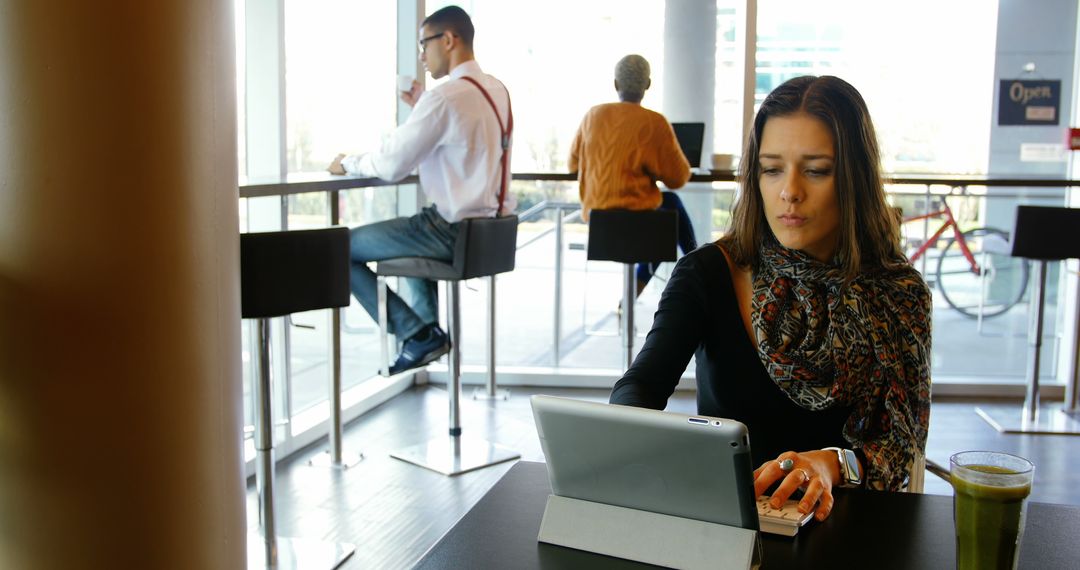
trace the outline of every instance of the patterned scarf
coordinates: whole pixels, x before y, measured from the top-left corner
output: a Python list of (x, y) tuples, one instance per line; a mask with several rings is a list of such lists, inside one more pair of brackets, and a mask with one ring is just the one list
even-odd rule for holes
[(759, 268), (755, 275), (752, 319), (758, 354), (773, 380), (799, 406), (812, 410), (826, 409), (836, 403), (849, 404), (858, 400), (873, 383), (860, 380), (879, 377), (883, 372), (900, 364), (900, 347), (896, 347), (893, 336), (897, 327), (904, 327), (927, 316), (912, 314), (920, 308), (910, 297), (911, 284), (923, 282), (914, 269), (907, 268), (879, 276), (861, 274), (845, 287), (839, 267), (817, 261), (801, 252), (772, 243), (761, 247)]
[(929, 417), (930, 365), (930, 293), (920, 275), (909, 266), (887, 271), (861, 274), (845, 285), (840, 267), (819, 262), (797, 250), (787, 249), (773, 242), (761, 247), (759, 268), (753, 276), (752, 324), (758, 345), (758, 355), (773, 380), (797, 405), (810, 410), (822, 410), (838, 404), (853, 406), (844, 430), (845, 439), (863, 446), (883, 481), (873, 482), (884, 488), (898, 488), (903, 476), (897, 466), (909, 463), (911, 453), (924, 447)]

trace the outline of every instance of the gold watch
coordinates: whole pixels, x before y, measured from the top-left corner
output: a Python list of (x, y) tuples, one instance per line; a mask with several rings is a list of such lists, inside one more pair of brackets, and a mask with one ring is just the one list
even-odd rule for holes
[(836, 452), (840, 467), (840, 472), (841, 480), (839, 486), (844, 487), (856, 487), (861, 486), (863, 478), (860, 466), (854, 450), (835, 447), (827, 447), (823, 450)]

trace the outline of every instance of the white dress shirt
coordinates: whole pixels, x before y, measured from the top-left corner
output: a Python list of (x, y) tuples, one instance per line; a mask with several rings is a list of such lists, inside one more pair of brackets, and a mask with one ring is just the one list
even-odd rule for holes
[[(488, 92), (498, 108), (499, 117), (506, 128), (509, 114), (509, 94), (501, 82), (483, 72), (473, 59), (451, 69), (447, 82), (421, 94), (406, 122), (395, 129), (379, 151), (347, 156), (341, 163), (348, 173), (391, 181), (401, 180), (417, 168), (424, 192), (448, 222), (457, 222), (468, 217), (492, 217), (497, 212), (500, 187), (501, 132), (499, 122), (490, 104), (475, 85), (459, 78), (467, 75), (478, 81)], [(502, 213), (512, 213), (517, 204), (510, 190), (510, 151), (508, 147), (506, 162), (506, 192)]]

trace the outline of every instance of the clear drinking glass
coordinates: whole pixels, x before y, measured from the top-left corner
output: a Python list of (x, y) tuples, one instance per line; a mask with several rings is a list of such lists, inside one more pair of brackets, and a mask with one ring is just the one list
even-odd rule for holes
[(958, 569), (1015, 569), (1026, 518), (1027, 498), (1030, 493), (1035, 465), (1026, 459), (1006, 453), (987, 451), (964, 451), (950, 457), (951, 480), (954, 490), (954, 520), (956, 535)]

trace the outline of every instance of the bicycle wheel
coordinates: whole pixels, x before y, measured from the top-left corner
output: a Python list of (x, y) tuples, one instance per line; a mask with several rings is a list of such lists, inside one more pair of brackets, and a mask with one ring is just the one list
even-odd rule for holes
[(956, 237), (952, 238), (941, 252), (936, 269), (937, 283), (947, 304), (966, 316), (976, 318), (981, 313), (984, 318), (1003, 314), (1020, 301), (1026, 289), (1030, 269), (1026, 260), (1007, 255), (1008, 232), (994, 228), (976, 228), (963, 233), (962, 237), (980, 270), (975, 269), (964, 255)]

